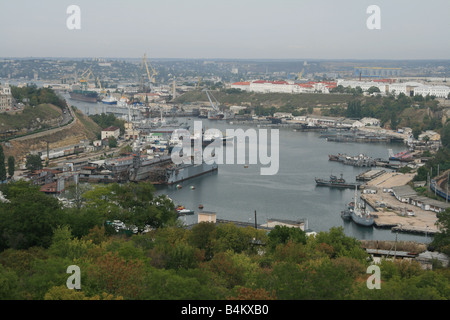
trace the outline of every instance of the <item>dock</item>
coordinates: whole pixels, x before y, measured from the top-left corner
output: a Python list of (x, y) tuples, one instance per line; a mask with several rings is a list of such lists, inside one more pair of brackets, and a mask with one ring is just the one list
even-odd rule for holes
[(374, 179), (380, 176), (386, 172), (385, 170), (375, 169), (371, 169), (373, 170), (368, 170), (358, 175), (357, 174), (356, 180), (361, 181), (369, 181)]

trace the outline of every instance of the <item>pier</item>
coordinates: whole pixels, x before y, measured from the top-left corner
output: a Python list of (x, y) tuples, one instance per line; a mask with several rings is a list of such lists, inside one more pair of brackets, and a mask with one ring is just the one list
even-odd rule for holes
[(385, 173), (387, 171), (378, 169), (374, 169), (372, 170), (368, 170), (356, 176), (356, 180), (361, 181), (368, 181), (372, 180)]
[(376, 188), (376, 193), (372, 194), (362, 194), (361, 199), (365, 201), (368, 205), (374, 209), (375, 223), (375, 227), (380, 228), (386, 228), (390, 229), (394, 232), (401, 232), (406, 233), (428, 235), (432, 236), (436, 233), (440, 232), (435, 224), (437, 220), (436, 212), (428, 210), (410, 203), (401, 197), (400, 200), (395, 196), (394, 190), (405, 187), (409, 181), (413, 179), (413, 174), (403, 174), (392, 172), (386, 172), (379, 175), (375, 178), (367, 183), (367, 187)]

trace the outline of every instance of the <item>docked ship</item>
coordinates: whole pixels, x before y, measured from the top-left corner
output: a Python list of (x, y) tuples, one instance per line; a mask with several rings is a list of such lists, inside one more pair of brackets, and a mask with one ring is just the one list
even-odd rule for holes
[(166, 179), (165, 184), (171, 185), (211, 172), (218, 171), (218, 163), (207, 164), (205, 161), (200, 164), (184, 164), (176, 165), (166, 168)]
[(361, 185), (360, 183), (352, 183), (346, 182), (345, 178), (344, 180), (342, 173), (340, 178), (339, 178), (333, 175), (330, 175), (330, 179), (328, 180), (317, 178), (315, 178), (316, 184), (318, 186), (334, 187), (339, 188), (353, 188), (357, 187)]
[(98, 100), (98, 93), (94, 91), (82, 90), (73, 90), (69, 92), (70, 96), (71, 99), (80, 101), (96, 103)]
[(349, 221), (353, 220), (352, 219), (352, 211), (354, 207), (354, 202), (350, 202), (345, 210), (341, 211), (341, 215), (342, 219)]
[(375, 224), (374, 218), (364, 204), (357, 200), (357, 188), (355, 188), (355, 198), (354, 202), (350, 203), (345, 210), (341, 212), (342, 219), (347, 220), (352, 220), (355, 224), (366, 227), (371, 227)]
[(102, 98), (102, 103), (110, 105), (117, 105), (118, 101), (117, 99), (111, 96), (108, 97), (103, 99)]
[(349, 165), (357, 167), (373, 167), (377, 165), (377, 160), (367, 156), (363, 154), (361, 154), (357, 156), (351, 156), (344, 154), (340, 154), (340, 153), (336, 155), (329, 155), (329, 161), (334, 161), (341, 162), (346, 165)]
[(400, 152), (394, 155), (391, 148), (390, 150), (389, 148), (389, 160), (404, 162), (410, 162), (414, 161), (413, 154), (408, 150)]

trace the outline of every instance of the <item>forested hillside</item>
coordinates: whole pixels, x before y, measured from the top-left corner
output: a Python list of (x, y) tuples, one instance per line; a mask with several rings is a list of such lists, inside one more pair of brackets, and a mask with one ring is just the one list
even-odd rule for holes
[[(450, 273), (448, 268), (437, 267), (432, 271), (426, 271), (413, 261), (381, 262), (381, 290), (367, 288), (367, 267), (372, 263), (359, 241), (344, 234), (342, 228), (333, 228), (309, 238), (300, 229), (277, 227), (269, 233), (249, 227), (241, 228), (231, 224), (200, 223), (188, 229), (178, 224), (173, 203), (163, 196), (155, 197), (151, 185), (145, 184), (100, 186), (90, 190), (73, 190), (73, 207), (63, 208), (56, 198), (50, 197), (24, 182), (3, 185), (1, 189), (7, 200), (0, 202), (0, 299), (107, 299), (172, 300), (279, 299), (446, 299), (450, 298)], [(72, 265), (79, 266), (81, 274), (81, 290), (71, 290), (66, 287), (67, 268)], [(139, 233), (134, 235), (118, 234), (108, 221), (119, 219), (127, 225), (133, 225)], [(153, 229), (144, 233), (147, 226)]]

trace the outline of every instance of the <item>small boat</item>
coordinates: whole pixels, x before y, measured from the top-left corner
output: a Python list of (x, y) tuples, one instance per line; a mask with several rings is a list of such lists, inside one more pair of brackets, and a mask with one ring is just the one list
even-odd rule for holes
[(176, 209), (177, 212), (179, 216), (190, 215), (194, 214), (194, 211), (189, 209), (187, 209), (183, 206), (179, 205)]
[(352, 211), (354, 208), (354, 202), (350, 202), (345, 210), (341, 211), (341, 217), (343, 220), (350, 221), (352, 220)]
[(194, 211), (189, 209), (180, 209), (182, 210), (177, 210), (178, 215), (182, 216), (185, 215), (193, 215), (194, 213)]
[(204, 207), (204, 206), (200, 204), (198, 207), (199, 209), (203, 209)]

